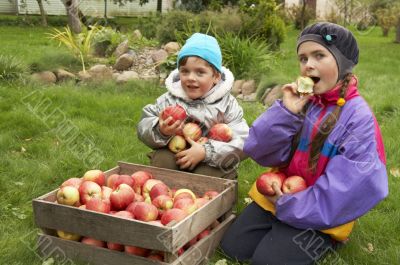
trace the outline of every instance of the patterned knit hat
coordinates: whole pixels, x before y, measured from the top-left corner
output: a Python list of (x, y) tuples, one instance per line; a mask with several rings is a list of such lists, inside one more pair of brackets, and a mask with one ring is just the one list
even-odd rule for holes
[(336, 24), (325, 22), (320, 22), (306, 27), (301, 33), (297, 41), (297, 51), (301, 43), (308, 41), (313, 41), (322, 45), (332, 53), (336, 60), (338, 66), (339, 80), (343, 79), (347, 73), (351, 73), (354, 66), (358, 63), (359, 51), (356, 40), (351, 32), (345, 28)]

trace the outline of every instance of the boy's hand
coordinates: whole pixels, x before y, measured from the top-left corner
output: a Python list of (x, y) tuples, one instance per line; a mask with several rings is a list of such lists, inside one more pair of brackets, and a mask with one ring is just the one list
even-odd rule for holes
[(302, 110), (303, 108), (309, 100), (312, 95), (308, 95), (301, 97), (297, 94), (297, 84), (295, 83), (290, 83), (292, 84), (287, 84), (282, 87), (283, 97), (283, 103), (286, 108), (291, 112), (295, 114), (299, 114)]
[(190, 148), (180, 152), (176, 154), (176, 164), (182, 169), (186, 169), (193, 170), (197, 165), (199, 163), (205, 159), (206, 152), (204, 146), (196, 142), (189, 138), (186, 138), (186, 140), (191, 146)]
[(272, 188), (274, 189), (275, 193), (275, 195), (273, 196), (265, 196), (271, 203), (275, 205), (276, 201), (283, 195), (282, 191), (278, 188), (277, 183), (273, 182), (275, 183), (272, 183)]
[(161, 133), (166, 136), (170, 136), (175, 135), (178, 131), (183, 129), (184, 122), (179, 120), (175, 121), (176, 122), (171, 125), (167, 125), (172, 121), (173, 118), (169, 116), (167, 119), (163, 120), (160, 112), (159, 119), (159, 128)]

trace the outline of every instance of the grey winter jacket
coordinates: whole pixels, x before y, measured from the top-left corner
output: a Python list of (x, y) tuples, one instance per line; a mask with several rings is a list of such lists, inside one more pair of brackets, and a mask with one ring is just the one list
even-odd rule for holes
[(186, 111), (190, 120), (194, 121), (200, 124), (203, 132), (203, 136), (207, 136), (209, 130), (215, 123), (226, 123), (233, 131), (233, 138), (229, 143), (212, 140), (211, 139), (205, 144), (206, 154), (204, 162), (211, 166), (225, 168), (231, 167), (245, 158), (243, 151), (244, 140), (248, 137), (249, 127), (243, 117), (243, 111), (235, 98), (230, 93), (234, 80), (233, 74), (227, 69), (223, 67), (222, 77), (220, 82), (213, 87), (203, 98), (194, 100), (188, 98), (181, 85), (178, 69), (172, 71), (166, 80), (166, 85), (168, 92), (159, 97), (154, 105), (151, 104), (144, 106), (141, 119), (137, 127), (137, 133), (140, 140), (150, 147), (154, 149), (165, 147), (172, 137), (162, 135), (159, 129), (159, 115), (165, 107), (178, 104), (183, 107)]

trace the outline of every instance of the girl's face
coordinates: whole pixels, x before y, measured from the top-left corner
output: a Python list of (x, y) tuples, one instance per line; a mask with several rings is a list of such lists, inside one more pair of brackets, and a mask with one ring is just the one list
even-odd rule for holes
[(328, 91), (333, 88), (337, 84), (338, 76), (338, 67), (335, 59), (333, 55), (323, 46), (315, 42), (311, 41), (307, 41), (302, 43), (299, 47), (298, 52), (298, 56), (300, 64), (300, 69), (301, 75), (309, 77), (313, 79), (314, 83), (314, 94), (322, 94)]
[(196, 99), (200, 98), (206, 94), (214, 85), (218, 83), (221, 78), (221, 74), (217, 71), (204, 60), (198, 57), (192, 57), (187, 57), (184, 65), (179, 65), (179, 74), (182, 86), (184, 90), (190, 99)]

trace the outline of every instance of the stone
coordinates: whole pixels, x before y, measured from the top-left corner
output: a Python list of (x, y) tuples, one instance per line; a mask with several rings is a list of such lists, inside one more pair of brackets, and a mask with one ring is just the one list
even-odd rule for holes
[(57, 77), (58, 82), (61, 82), (71, 80), (75, 80), (77, 79), (76, 75), (67, 71), (63, 69), (57, 69), (55, 73)]
[(141, 39), (143, 37), (140, 31), (140, 30), (137, 29), (133, 31), (133, 37), (137, 39)]
[(151, 55), (151, 57), (154, 63), (159, 63), (163, 61), (168, 57), (168, 53), (163, 49), (158, 49), (160, 50), (154, 51)]
[(242, 89), (241, 91), (242, 84), (243, 84), (245, 80), (236, 80), (233, 85), (231, 92), (232, 95), (236, 96), (240, 94), (241, 94)]
[(119, 71), (129, 70), (128, 69), (133, 65), (134, 60), (134, 56), (130, 54), (126, 53), (122, 55), (117, 59), (117, 60), (113, 68)]
[(179, 51), (180, 50), (180, 46), (179, 43), (175, 42), (169, 42), (164, 46), (164, 50), (170, 55), (171, 54), (173, 54)]
[(118, 75), (115, 80), (116, 80), (117, 83), (124, 83), (128, 81), (139, 79), (139, 76), (137, 72), (133, 71), (124, 71), (124, 72)]
[(99, 80), (108, 80), (112, 78), (112, 73), (113, 75), (112, 69), (107, 66), (102, 64), (98, 64), (90, 68), (88, 71), (92, 78), (91, 79), (96, 81)]
[(244, 82), (241, 87), (241, 93), (246, 96), (247, 95), (249, 95), (255, 92), (256, 92), (256, 85), (254, 80), (248, 80)]
[(283, 93), (281, 89), (281, 85), (277, 85), (272, 88), (273, 89), (268, 89), (267, 88), (266, 93), (269, 93), (264, 97), (263, 95), (264, 101), (263, 99), (263, 104), (267, 106), (271, 106), (276, 100), (282, 98), (283, 94)]
[(122, 55), (126, 53), (127, 51), (128, 53), (129, 47), (128, 40), (126, 40), (124, 41), (118, 45), (114, 52), (115, 57), (118, 58)]
[(42, 72), (38, 72), (31, 75), (32, 80), (42, 83), (47, 84), (54, 84), (57, 82), (57, 78), (55, 74), (53, 72), (49, 71), (44, 71)]
[(248, 102), (253, 102), (257, 101), (257, 93), (255, 92), (249, 95), (244, 95), (243, 97), (243, 101)]

